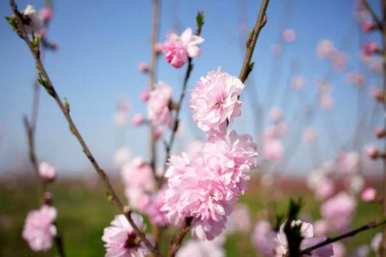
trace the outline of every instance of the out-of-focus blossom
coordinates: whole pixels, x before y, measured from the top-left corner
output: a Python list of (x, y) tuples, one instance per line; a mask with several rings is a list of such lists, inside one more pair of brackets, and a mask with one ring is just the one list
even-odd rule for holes
[(238, 204), (234, 209), (229, 217), (226, 227), (226, 231), (229, 233), (238, 232), (247, 232), (250, 230), (251, 224), (250, 216), (248, 207), (246, 205)]
[(339, 242), (335, 242), (332, 244), (333, 250), (333, 255), (331, 256), (336, 257), (342, 257), (346, 256), (346, 249), (343, 243)]
[(348, 74), (347, 77), (348, 82), (356, 86), (360, 87), (364, 85), (365, 81), (365, 79), (363, 75), (359, 73), (355, 72), (352, 72)]
[(116, 113), (114, 117), (114, 120), (117, 126), (125, 126), (128, 122), (129, 118), (126, 112), (122, 112), (120, 111)]
[(150, 67), (149, 64), (141, 62), (141, 63), (138, 64), (138, 70), (143, 73), (145, 73), (149, 72)]
[(137, 127), (143, 124), (145, 120), (144, 116), (143, 115), (138, 113), (138, 114), (133, 115), (132, 120), (132, 122), (133, 126)]
[(330, 228), (337, 231), (341, 231), (347, 228), (350, 223), (356, 207), (356, 202), (354, 197), (344, 192), (342, 192), (327, 200), (327, 201), (322, 204), (321, 209), (321, 215), (324, 220), (328, 222)]
[(376, 189), (375, 189), (371, 187), (367, 187), (369, 188), (365, 188), (362, 192), (361, 195), (361, 199), (366, 202), (370, 202), (375, 200), (376, 198), (376, 193), (377, 195)]
[(217, 134), (224, 134), (227, 122), (231, 122), (231, 120), (241, 114), (240, 108), (241, 104), (239, 97), (245, 86), (238, 78), (216, 69), (215, 71), (210, 71), (205, 77), (201, 77), (196, 86), (193, 90), (190, 105), (193, 114), (193, 118), (199, 128), (208, 133)]
[(40, 162), (39, 167), (39, 173), (40, 177), (47, 181), (51, 181), (55, 179), (56, 175), (56, 172), (55, 167), (48, 163), (43, 161), (44, 162)]
[(302, 89), (304, 87), (305, 83), (304, 77), (303, 77), (299, 75), (292, 77), (291, 80), (291, 85), (293, 89), (298, 90)]
[(341, 173), (356, 173), (359, 163), (359, 156), (357, 152), (352, 151), (350, 152), (342, 152), (338, 158), (338, 168)]
[(359, 174), (355, 174), (355, 175), (349, 177), (349, 187), (351, 191), (352, 192), (356, 194), (362, 191), (365, 183), (363, 176)]
[(371, 249), (377, 254), (379, 254), (381, 247), (383, 236), (381, 232), (380, 232), (376, 234), (373, 238), (371, 242)]
[(372, 146), (368, 146), (365, 150), (368, 157), (374, 160), (378, 158), (379, 156), (379, 151), (376, 147)]
[(168, 187), (165, 194), (165, 204), (162, 210), (167, 212), (168, 219), (176, 224), (180, 224), (186, 217), (192, 218), (192, 234), (198, 238), (211, 240), (221, 233), (223, 230), (234, 203), (245, 190), (246, 183), (249, 179), (249, 172), (257, 166), (257, 158), (256, 146), (252, 141), (251, 137), (247, 135), (239, 135), (234, 132), (226, 133), (225, 138), (220, 138), (212, 139), (205, 143), (199, 155), (197, 153), (194, 159), (184, 153), (180, 155), (172, 155), (169, 162), (170, 164), (165, 176), (168, 180)]
[(277, 107), (273, 107), (270, 112), (270, 116), (273, 121), (276, 122), (280, 121), (282, 119), (283, 115), (282, 111)]
[(370, 247), (367, 245), (362, 245), (356, 248), (354, 256), (357, 257), (368, 257), (370, 252)]
[(190, 240), (185, 243), (177, 253), (176, 257), (225, 257), (225, 252), (221, 245), (214, 243), (216, 242), (210, 241)]
[(368, 32), (376, 28), (376, 24), (373, 22), (368, 20), (364, 20), (361, 25), (363, 32)]
[(189, 57), (194, 58), (198, 56), (200, 52), (199, 45), (205, 40), (201, 37), (193, 34), (192, 28), (187, 28), (179, 37), (176, 33), (171, 33), (168, 37), (167, 42), (163, 43), (162, 50), (165, 55), (165, 58), (173, 67), (178, 68), (182, 67), (188, 60)]
[(337, 51), (336, 51), (332, 53), (331, 59), (333, 66), (333, 68), (338, 71), (344, 71), (347, 65), (347, 57), (345, 53)]
[(162, 136), (163, 132), (164, 131), (162, 127), (155, 127), (154, 132), (153, 130), (153, 135), (155, 139), (156, 140), (157, 140)]
[(335, 51), (335, 48), (333, 44), (330, 40), (323, 40), (319, 42), (316, 49), (317, 54), (320, 58), (324, 58), (331, 57), (333, 52)]
[(270, 257), (275, 256), (276, 240), (275, 242), (276, 237), (276, 233), (273, 230), (269, 222), (264, 220), (261, 220), (256, 223), (254, 231), (252, 235), (252, 241), (259, 253), (266, 257)]
[(25, 18), (27, 19), (26, 21), (25, 28), (28, 34), (29, 33), (37, 33), (41, 31), (44, 27), (44, 24), (42, 18), (32, 5), (27, 5), (25, 9), (24, 9), (22, 13)]
[[(106, 251), (105, 257), (145, 257), (149, 253), (147, 249), (125, 216), (121, 214), (116, 216), (109, 227), (105, 228), (103, 233), (102, 240), (104, 244)], [(142, 231), (144, 227), (143, 217), (135, 213), (131, 214), (132, 219), (136, 225)]]
[(118, 148), (115, 154), (114, 159), (114, 163), (119, 167), (120, 167), (124, 164), (129, 161), (131, 154), (131, 153), (127, 147), (122, 147)]
[(52, 245), (53, 240), (57, 232), (54, 224), (57, 214), (57, 210), (53, 207), (44, 205), (39, 209), (30, 211), (27, 216), (23, 230), (22, 235), (23, 239), (27, 241), (31, 249), (35, 251), (44, 251), (50, 249)]
[(147, 102), (149, 100), (150, 96), (150, 91), (147, 89), (146, 89), (142, 91), (141, 92), (139, 96), (139, 97), (143, 102)]
[(164, 226), (168, 224), (169, 224), (169, 222), (164, 211), (162, 211), (162, 206), (164, 205), (165, 201), (165, 191), (166, 190), (162, 189), (161, 190), (157, 192), (152, 195), (149, 203), (145, 209), (146, 215), (147, 213), (153, 225), (154, 224), (155, 224), (159, 226)]
[(374, 42), (370, 42), (365, 44), (362, 46), (362, 51), (364, 55), (368, 57), (371, 56), (378, 51), (379, 51), (379, 49), (377, 45), (378, 44)]
[(319, 220), (314, 223), (314, 230), (315, 236), (320, 237), (326, 236), (326, 235), (328, 232), (328, 223), (324, 220)]
[(161, 125), (166, 126), (170, 126), (172, 118), (170, 107), (171, 99), (172, 95), (172, 91), (171, 87), (161, 82), (150, 93), (148, 104), (148, 116), (151, 121), (154, 125), (161, 126)]
[(333, 106), (334, 102), (333, 98), (330, 93), (326, 93), (328, 94), (322, 94), (320, 97), (320, 104), (322, 108), (326, 110), (330, 110)]
[(287, 43), (291, 43), (295, 41), (296, 39), (296, 34), (294, 29), (285, 29), (282, 34), (283, 41)]
[(52, 19), (53, 15), (53, 11), (51, 7), (46, 6), (45, 8), (44, 6), (44, 8), (40, 10), (39, 14), (41, 18), (44, 23), (48, 23)]
[(282, 159), (284, 152), (284, 148), (281, 140), (279, 139), (269, 138), (264, 140), (263, 145), (262, 154), (265, 159), (272, 161), (278, 161)]
[(309, 127), (311, 128), (306, 128), (303, 133), (303, 142), (310, 143), (314, 142), (316, 140), (317, 136), (316, 132), (313, 128)]

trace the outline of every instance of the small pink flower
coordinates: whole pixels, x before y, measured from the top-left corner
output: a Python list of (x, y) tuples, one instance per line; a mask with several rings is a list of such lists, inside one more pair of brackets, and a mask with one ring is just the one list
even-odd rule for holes
[(282, 35), (284, 42), (289, 43), (291, 43), (295, 41), (296, 39), (296, 34), (294, 30), (292, 29), (287, 29), (283, 31)]
[(22, 234), (22, 236), (28, 243), (32, 250), (37, 251), (45, 251), (51, 248), (53, 240), (56, 235), (56, 228), (54, 224), (57, 214), (57, 210), (53, 207), (44, 205), (39, 209), (30, 211), (27, 216)]
[(190, 103), (190, 107), (193, 113), (193, 119), (197, 124), (199, 128), (208, 133), (219, 134), (223, 134), (227, 122), (231, 122), (231, 120), (241, 114), (240, 108), (241, 104), (239, 97), (245, 86), (239, 79), (219, 70), (210, 72), (199, 80), (196, 86), (193, 90)]
[(379, 150), (373, 146), (370, 146), (365, 149), (365, 150), (368, 157), (372, 159), (377, 159), (379, 155)]
[[(105, 228), (103, 233), (102, 240), (106, 249), (105, 257), (145, 257), (149, 253), (148, 251), (125, 216), (121, 214), (116, 216), (109, 227)], [(131, 216), (134, 222), (141, 231), (144, 228), (143, 217), (135, 213), (132, 213)]]
[(166, 42), (163, 44), (162, 49), (165, 55), (166, 60), (170, 63), (173, 67), (178, 68), (182, 67), (188, 60), (188, 58), (194, 58), (198, 56), (200, 52), (199, 46), (204, 40), (201, 36), (194, 35), (191, 28), (187, 28), (180, 36), (174, 33), (170, 34)]
[(275, 238), (276, 234), (273, 230), (269, 222), (265, 220), (261, 220), (256, 223), (254, 231), (252, 235), (252, 241), (255, 246), (259, 252), (260, 253), (264, 256), (266, 257), (270, 257), (274, 256), (275, 250)]
[(345, 192), (341, 192), (328, 200), (322, 204), (321, 209), (321, 214), (322, 218), (328, 222), (330, 229), (334, 230), (339, 231), (346, 229), (350, 223), (356, 207), (356, 203), (355, 198)]
[(135, 114), (134, 116), (133, 114), (132, 121), (133, 126), (137, 127), (143, 124), (145, 120), (144, 116), (141, 114)]
[(379, 50), (378, 45), (377, 47), (377, 43), (373, 42), (369, 42), (369, 43), (364, 44), (362, 47), (363, 54), (366, 56), (371, 56)]
[(155, 187), (155, 183), (153, 179), (153, 174), (150, 165), (145, 162), (142, 158), (136, 157), (130, 162), (125, 165), (122, 169), (122, 176), (124, 184), (129, 188), (139, 188), (146, 191), (152, 191)]
[(322, 108), (326, 110), (330, 110), (333, 106), (334, 105), (334, 101), (332, 95), (329, 93), (325, 93), (327, 94), (321, 94), (320, 97), (320, 104)]
[(55, 179), (56, 175), (56, 171), (54, 167), (48, 163), (46, 162), (41, 162), (39, 165), (39, 173), (40, 177), (44, 179), (45, 180), (49, 181), (53, 181)]
[(148, 104), (148, 117), (151, 122), (155, 125), (170, 126), (172, 119), (171, 111), (170, 108), (170, 104), (172, 95), (172, 91), (171, 87), (161, 82), (161, 83), (154, 88), (150, 93)]
[(317, 55), (321, 58), (327, 58), (332, 56), (333, 52), (335, 52), (335, 48), (332, 42), (328, 40), (323, 40), (319, 42), (316, 49)]
[(153, 135), (155, 140), (158, 140), (162, 135), (164, 131), (163, 128), (162, 128), (158, 126), (159, 127), (155, 127), (154, 129), (154, 133)]
[(278, 161), (282, 159), (284, 152), (284, 148), (282, 143), (281, 140), (277, 139), (265, 139), (263, 143), (263, 147), (262, 154), (265, 159), (273, 161)]
[(190, 240), (185, 243), (177, 253), (176, 257), (225, 257), (225, 252), (222, 246), (216, 242), (210, 241), (194, 240)]
[(366, 202), (370, 202), (375, 200), (376, 198), (376, 190), (374, 188), (370, 187), (366, 188), (361, 194), (361, 199)]
[(328, 232), (328, 223), (326, 221), (322, 220), (319, 220), (314, 223), (314, 225), (315, 235), (319, 237), (326, 236), (326, 235)]
[(141, 62), (141, 63), (138, 64), (138, 70), (143, 73), (145, 73), (149, 72), (150, 66), (149, 68), (149, 64)]
[(160, 226), (164, 226), (169, 224), (166, 214), (163, 210), (162, 212), (162, 206), (164, 205), (165, 201), (165, 191), (166, 190), (162, 189), (161, 190), (155, 193), (151, 196), (150, 202), (147, 206), (145, 211), (148, 216), (153, 224), (156, 224)]
[(147, 102), (149, 100), (150, 96), (150, 91), (147, 89), (143, 90), (140, 94), (139, 97), (143, 102)]
[(37, 33), (41, 31), (44, 27), (44, 25), (43, 21), (41, 17), (37, 12), (32, 5), (27, 5), (22, 14), (29, 20), (25, 27), (28, 34), (29, 33)]
[(251, 224), (250, 216), (248, 207), (246, 205), (238, 204), (240, 205), (236, 206), (229, 217), (228, 222), (226, 228), (227, 233), (242, 232), (247, 232), (250, 230)]
[(376, 24), (373, 22), (368, 20), (364, 20), (361, 25), (362, 27), (363, 32), (369, 32), (374, 29), (376, 28)]
[(51, 21), (51, 20), (53, 16), (53, 12), (51, 7), (43, 7), (45, 8), (41, 9), (39, 14), (44, 23), (46, 23), (50, 21)]

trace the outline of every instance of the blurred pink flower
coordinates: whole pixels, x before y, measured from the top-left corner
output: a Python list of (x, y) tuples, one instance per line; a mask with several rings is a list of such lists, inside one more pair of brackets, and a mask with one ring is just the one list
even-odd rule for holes
[(291, 43), (295, 41), (296, 39), (296, 34), (294, 29), (285, 29), (282, 34), (282, 35), (284, 42), (289, 43)]
[(319, 182), (317, 186), (314, 188), (316, 196), (320, 199), (325, 199), (332, 195), (333, 194), (335, 189), (334, 184), (330, 179), (326, 177), (322, 177)]
[(199, 45), (205, 40), (201, 37), (193, 34), (192, 28), (187, 28), (179, 37), (176, 33), (171, 33), (168, 37), (167, 42), (163, 43), (162, 50), (165, 55), (166, 60), (170, 63), (173, 67), (178, 68), (182, 67), (188, 60), (189, 57), (194, 58), (198, 56), (200, 52)]
[(296, 90), (299, 90), (303, 88), (305, 83), (305, 81), (303, 77), (299, 75), (292, 77), (291, 80), (291, 87)]
[(129, 118), (127, 112), (122, 111), (118, 111), (115, 115), (114, 118), (114, 122), (115, 120), (116, 125), (121, 127), (126, 125), (128, 122)]
[(330, 58), (331, 58), (333, 64), (333, 68), (338, 71), (342, 71), (346, 69), (347, 63), (347, 57), (345, 53), (337, 51), (334, 51), (331, 56)]
[(125, 163), (129, 161), (131, 154), (129, 149), (125, 147), (119, 147), (115, 153), (114, 160), (115, 166), (116, 164), (119, 168), (120, 167), (125, 164)]
[(150, 96), (150, 91), (147, 89), (146, 89), (141, 92), (139, 98), (140, 96), (140, 98), (143, 102), (147, 102), (149, 100)]
[(363, 75), (359, 73), (355, 72), (352, 72), (347, 75), (347, 77), (348, 81), (354, 85), (359, 87), (364, 85), (365, 81), (365, 79)]
[(317, 133), (316, 132), (313, 128), (309, 127), (310, 128), (306, 128), (303, 133), (303, 142), (310, 143), (314, 142), (315, 141), (317, 137)]
[(145, 211), (146, 213), (149, 217), (152, 223), (157, 225), (160, 226), (164, 226), (168, 224), (169, 224), (169, 222), (164, 211), (162, 211), (162, 206), (164, 205), (165, 201), (165, 189), (161, 189), (161, 190), (155, 193), (151, 196), (150, 202), (147, 206)]
[(376, 147), (372, 146), (367, 146), (365, 150), (368, 157), (372, 159), (377, 159), (379, 155), (379, 151)]
[(379, 50), (379, 49), (376, 42), (368, 42), (370, 43), (365, 43), (362, 47), (363, 54), (368, 57), (371, 56)]
[[(105, 257), (145, 257), (149, 253), (147, 249), (141, 241), (138, 235), (137, 235), (125, 216), (121, 214), (116, 216), (109, 227), (105, 228), (103, 233), (102, 240), (104, 244), (106, 251)], [(139, 229), (143, 230), (144, 226), (143, 219), (140, 215), (132, 212), (131, 216), (134, 222), (138, 227)]]
[(346, 255), (346, 249), (343, 243), (341, 242), (335, 242), (332, 244), (333, 252), (333, 257), (345, 257)]
[(327, 94), (321, 94), (320, 97), (320, 104), (323, 109), (328, 110), (332, 109), (334, 102), (333, 98), (330, 93), (325, 93)]
[(193, 90), (190, 105), (193, 114), (193, 118), (199, 128), (208, 133), (217, 134), (215, 133), (223, 134), (225, 131), (226, 123), (231, 121), (234, 117), (240, 116), (241, 112), (240, 110), (241, 104), (239, 97), (245, 86), (239, 79), (219, 70), (215, 71), (210, 71), (205, 77), (201, 77), (196, 86)]
[(23, 10), (22, 14), (30, 20), (29, 24), (25, 26), (26, 32), (29, 33), (38, 33), (44, 28), (44, 24), (42, 18), (32, 5), (27, 5), (25, 9)]
[(149, 72), (150, 67), (149, 64), (141, 62), (141, 63), (138, 64), (138, 70), (143, 73), (145, 73)]
[(55, 167), (54, 167), (48, 163), (43, 161), (39, 163), (39, 173), (40, 177), (47, 181), (53, 181), (56, 177), (56, 172)]
[(170, 107), (171, 99), (172, 95), (172, 91), (171, 87), (161, 82), (153, 89), (150, 93), (148, 104), (148, 116), (150, 121), (155, 125), (159, 126), (161, 125), (166, 126), (170, 126), (172, 118)]
[(373, 238), (371, 242), (371, 248), (375, 253), (379, 253), (381, 249), (383, 236), (382, 233), (383, 232), (378, 232)]
[(322, 218), (328, 222), (330, 229), (337, 231), (341, 231), (347, 228), (350, 223), (356, 207), (356, 202), (354, 197), (344, 192), (342, 192), (329, 199), (321, 205), (321, 214)]
[(162, 210), (167, 212), (168, 219), (176, 224), (180, 224), (186, 217), (192, 217), (192, 233), (198, 238), (211, 240), (222, 232), (233, 205), (238, 198), (245, 190), (246, 182), (249, 178), (250, 171), (256, 167), (257, 162), (256, 158), (257, 154), (256, 150), (256, 146), (252, 141), (251, 137), (246, 135), (237, 135), (234, 131), (225, 135), (223, 139), (217, 138), (205, 143), (200, 154), (192, 158), (185, 153), (178, 155), (172, 155), (169, 161), (169, 167), (165, 175), (167, 179), (168, 187), (165, 194), (165, 204)]
[(35, 251), (44, 251), (50, 249), (52, 246), (52, 242), (57, 232), (54, 224), (57, 214), (57, 210), (53, 207), (44, 205), (39, 209), (30, 211), (27, 216), (23, 230), (22, 235), (23, 239), (27, 241), (31, 249)]
[(278, 161), (282, 159), (283, 157), (284, 152), (284, 148), (282, 143), (280, 139), (270, 138), (266, 138), (265, 140), (264, 138), (262, 154), (265, 159), (273, 161)]
[(273, 122), (277, 122), (281, 120), (283, 116), (283, 114), (279, 107), (273, 107), (270, 112), (270, 116), (273, 121)]
[(261, 254), (265, 257), (270, 257), (274, 256), (276, 244), (275, 238), (276, 234), (273, 230), (269, 222), (265, 220), (261, 220), (256, 223), (254, 231), (252, 235), (252, 241), (255, 246), (259, 252)]
[(190, 240), (185, 243), (177, 253), (176, 257), (225, 257), (225, 252), (221, 245), (218, 244), (212, 241)]
[(366, 202), (370, 202), (375, 200), (376, 198), (376, 193), (377, 195), (376, 189), (375, 189), (371, 187), (368, 187), (364, 189), (361, 194), (361, 199)]
[(376, 28), (376, 24), (373, 22), (368, 20), (364, 20), (361, 25), (363, 33), (364, 32), (370, 32), (372, 30)]
[(321, 58), (327, 58), (332, 56), (333, 52), (335, 52), (335, 48), (333, 44), (330, 40), (321, 40), (318, 44), (316, 49), (317, 55)]
[(44, 8), (40, 10), (39, 14), (43, 22), (46, 23), (50, 21), (52, 19), (53, 15), (53, 11), (51, 7), (47, 7), (48, 6), (44, 7)]
[(145, 120), (144, 116), (141, 114), (138, 113), (134, 115), (133, 114), (132, 121), (133, 126), (137, 127), (143, 124)]
[(326, 235), (328, 232), (328, 223), (322, 219), (317, 221), (314, 224), (314, 228), (315, 236), (320, 237), (326, 236)]
[(242, 204), (238, 204), (234, 209), (230, 215), (227, 222), (226, 229), (227, 233), (242, 232), (246, 233), (250, 230), (251, 226), (251, 221), (248, 207), (247, 206)]

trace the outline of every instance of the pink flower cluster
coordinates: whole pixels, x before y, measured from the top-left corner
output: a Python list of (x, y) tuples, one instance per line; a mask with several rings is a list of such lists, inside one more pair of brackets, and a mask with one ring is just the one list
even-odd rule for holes
[(166, 212), (168, 218), (176, 224), (180, 224), (185, 218), (192, 218), (192, 232), (197, 238), (211, 240), (222, 232), (232, 208), (238, 198), (245, 190), (246, 182), (249, 178), (249, 172), (256, 167), (256, 145), (252, 142), (252, 138), (247, 135), (239, 135), (235, 132), (229, 132), (222, 138), (213, 138), (203, 144), (201, 151), (194, 156), (194, 158), (185, 153), (178, 155), (174, 155), (170, 158), (169, 167), (165, 175), (168, 180), (168, 187), (165, 193), (165, 203), (162, 210)]
[(57, 210), (53, 207), (44, 205), (39, 209), (30, 211), (27, 216), (23, 230), (22, 235), (23, 239), (27, 241), (31, 249), (35, 251), (44, 251), (50, 249), (52, 246), (52, 242), (57, 232), (54, 224), (57, 214)]
[(263, 145), (262, 154), (264, 158), (265, 159), (271, 161), (278, 161), (282, 159), (284, 154), (284, 147), (282, 141), (282, 137), (286, 134), (288, 129), (287, 124), (280, 120), (276, 120), (276, 124), (272, 126), (267, 128), (264, 132), (263, 139)]
[(170, 126), (172, 119), (171, 111), (170, 107), (171, 103), (172, 91), (171, 87), (163, 83), (158, 84), (149, 94), (148, 105), (148, 117), (151, 122), (156, 126)]
[(231, 120), (241, 114), (240, 108), (242, 103), (239, 99), (241, 92), (244, 89), (245, 85), (237, 78), (219, 70), (214, 71), (210, 71), (206, 76), (201, 78), (193, 90), (190, 105), (193, 114), (193, 118), (200, 129), (209, 134), (224, 134), (227, 123), (231, 122)]
[(56, 172), (55, 167), (46, 162), (41, 162), (39, 165), (39, 176), (45, 180), (48, 181), (52, 181), (54, 180), (56, 176)]
[[(104, 229), (102, 240), (105, 244), (106, 252), (105, 257), (144, 257), (148, 255), (148, 251), (144, 244), (143, 244), (133, 228), (128, 221), (125, 216), (121, 214), (116, 216), (115, 217), (110, 226)], [(139, 215), (135, 213), (132, 213), (132, 218), (135, 223), (141, 231), (144, 227), (143, 218)]]
[(276, 232), (274, 232), (269, 222), (265, 220), (261, 220), (256, 223), (254, 231), (252, 237), (252, 241), (254, 244), (256, 248), (262, 256), (266, 257), (270, 257), (275, 256), (275, 251), (276, 243), (275, 245)]
[(188, 60), (188, 58), (194, 58), (198, 56), (200, 52), (199, 45), (205, 40), (201, 37), (193, 34), (192, 28), (188, 28), (179, 36), (174, 33), (170, 34), (166, 42), (163, 43), (162, 47), (162, 51), (165, 55), (165, 60), (173, 66), (173, 67), (178, 68), (182, 67)]

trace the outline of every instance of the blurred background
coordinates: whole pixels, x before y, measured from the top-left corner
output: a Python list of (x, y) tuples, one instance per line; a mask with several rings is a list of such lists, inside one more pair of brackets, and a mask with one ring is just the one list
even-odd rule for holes
[[(267, 12), (268, 21), (259, 38), (253, 60), (255, 64), (242, 97), (242, 116), (231, 125), (239, 131), (253, 135), (258, 144), (260, 156), (260, 166), (250, 185), (251, 191), (241, 200), (249, 209), (252, 224), (272, 201), (279, 212), (285, 210), (288, 193), (305, 197), (305, 213), (314, 219), (318, 218), (319, 203), (312, 195), (313, 175), (322, 173), (321, 169), (343, 174), (334, 179), (360, 192), (367, 184), (377, 189), (382, 167), (380, 161), (370, 160), (365, 149), (382, 146), (374, 133), (384, 126), (384, 108), (373, 97), (382, 87), (382, 58), (369, 51), (369, 44), (381, 46), (379, 34), (363, 32), (364, 12), (356, 0), (338, 1), (281, 0), (271, 2)], [(120, 167), (117, 163), (124, 154), (127, 158), (142, 156), (147, 160), (148, 142), (148, 128), (132, 126), (131, 119), (135, 113), (146, 115), (146, 107), (139, 97), (140, 93), (148, 87), (148, 78), (137, 69), (140, 62), (148, 63), (150, 59), (151, 1), (108, 1), (96, 0), (70, 1), (54, 1), (54, 15), (48, 31), (48, 38), (58, 46), (57, 50), (45, 52), (44, 59), (48, 72), (58, 91), (70, 103), (72, 116), (95, 155), (119, 188)], [(23, 114), (30, 114), (35, 73), (31, 56), (25, 45), (4, 21), (0, 25), (0, 51), (3, 64), (0, 76), (0, 256), (50, 256), (50, 253), (33, 255), (20, 236), (26, 212), (38, 204), (38, 190), (28, 158), (27, 141), (22, 121)], [(36, 148), (39, 158), (53, 163), (58, 173), (58, 182), (51, 187), (59, 213), (58, 223), (63, 224), (65, 243), (68, 247), (68, 256), (103, 256), (103, 246), (100, 240), (103, 228), (109, 223), (115, 210), (105, 199), (104, 193), (94, 173), (68, 128), (64, 119), (52, 100), (42, 91), (36, 131)], [(202, 35), (205, 39), (200, 57), (195, 60), (195, 66), (188, 87), (188, 95), (182, 110), (182, 125), (177, 136), (175, 153), (185, 149), (192, 140), (203, 139), (204, 135), (192, 121), (188, 104), (190, 91), (199, 78), (211, 70), (219, 68), (233, 75), (238, 75), (242, 62), (246, 38), (256, 19), (260, 1), (192, 1), (166, 0), (161, 2), (160, 42), (164, 41), (170, 32), (180, 33), (187, 27), (195, 27), (196, 11), (204, 11), (205, 19)], [(230, 235), (225, 244), (227, 256), (258, 256), (247, 233)], [(185, 69), (175, 70), (160, 57), (157, 79), (173, 87), (175, 99), (179, 94)], [(379, 205), (360, 202), (352, 226), (359, 225), (378, 216), (381, 209)], [(349, 249), (353, 249), (369, 241), (376, 231), (370, 231), (347, 243)], [(31, 1), (19, 0), (20, 9), (31, 3), (38, 9), (44, 6), (44, 1)], [(1, 17), (11, 14), (8, 2), (3, 0), (0, 4)], [(378, 15), (380, 2), (370, 0)], [(341, 180), (349, 173), (351, 181)], [(163, 145), (159, 143), (159, 152), (162, 157)], [(234, 240), (240, 236), (246, 240)]]

